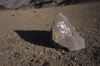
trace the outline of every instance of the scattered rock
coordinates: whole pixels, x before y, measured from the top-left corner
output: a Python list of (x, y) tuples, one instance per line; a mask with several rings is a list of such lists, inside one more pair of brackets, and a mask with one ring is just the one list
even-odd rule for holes
[(13, 12), (11, 12), (11, 16), (15, 16), (17, 15)]
[(14, 58), (19, 59), (23, 58), (22, 57), (22, 54), (18, 52), (16, 52), (14, 56)]
[(39, 56), (42, 56), (44, 53), (42, 50), (39, 54)]
[(59, 54), (58, 59), (61, 60), (61, 56)]
[(48, 62), (44, 62), (42, 66), (50, 66), (50, 63)]
[(65, 51), (61, 49), (57, 49), (62, 52), (62, 55), (66, 54), (65, 53)]
[(76, 59), (77, 61), (76, 56), (74, 60), (76, 61)]
[(71, 51), (79, 50), (85, 48), (85, 43), (83, 38), (76, 32), (74, 27), (72, 26), (68, 20), (63, 14), (59, 13), (58, 13), (55, 18), (55, 21), (53, 25), (51, 30), (52, 34), (52, 39), (51, 40), (53, 44), (56, 48), (67, 48)]
[(41, 61), (39, 60), (38, 60), (34, 63), (39, 63)]
[(34, 59), (29, 60), (32, 62), (34, 62)]
[(29, 63), (30, 66), (34, 66), (34, 63), (32, 62)]
[(44, 60), (42, 58), (38, 58), (40, 59), (37, 59), (35, 63), (40, 63)]
[(16, 14), (11, 14), (12, 16), (16, 16)]

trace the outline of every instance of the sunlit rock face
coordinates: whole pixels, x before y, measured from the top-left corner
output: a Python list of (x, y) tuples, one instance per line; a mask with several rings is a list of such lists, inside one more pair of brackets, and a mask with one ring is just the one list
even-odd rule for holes
[(51, 3), (56, 3), (56, 5), (69, 3), (70, 2), (74, 2), (78, 0), (0, 0), (0, 6), (4, 6), (6, 8), (18, 8), (25, 4), (36, 3), (45, 3), (45, 4), (50, 2)]
[(4, 6), (6, 8), (17, 8), (25, 4), (27, 4), (31, 1), (29, 0), (0, 0), (0, 5)]
[(51, 30), (52, 30), (52, 41), (53, 45), (57, 48), (66, 48), (70, 50), (71, 51), (79, 50), (85, 48), (85, 44), (84, 39), (78, 34), (79, 33), (75, 31), (75, 29), (64, 15), (60, 13), (59, 13), (57, 14), (56, 15), (55, 20)]
[[(25, 5), (28, 4), (31, 5), (31, 7), (34, 7), (34, 5), (36, 6), (36, 5), (40, 5), (41, 6), (41, 3), (43, 6), (44, 4), (52, 3), (52, 5), (55, 4), (55, 6), (60, 6), (60, 5), (68, 5), (68, 4), (73, 3), (74, 5), (75, 3), (79, 3), (79, 2), (92, 1), (92, 0), (0, 0), (0, 6), (6, 7), (5, 8), (12, 8), (13, 9), (21, 7), (22, 5)], [(32, 6), (31, 3), (32, 3)], [(33, 4), (35, 4), (33, 5)]]

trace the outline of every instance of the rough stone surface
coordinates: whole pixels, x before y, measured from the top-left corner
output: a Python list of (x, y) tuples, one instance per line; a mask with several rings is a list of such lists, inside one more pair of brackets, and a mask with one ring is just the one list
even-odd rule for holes
[(85, 44), (84, 40), (75, 30), (75, 29), (64, 15), (60, 13), (59, 13), (57, 14), (56, 15), (55, 20), (51, 30), (52, 30), (52, 37), (53, 45), (57, 48), (67, 48), (71, 51), (79, 50), (83, 48), (85, 48)]
[(48, 2), (53, 2), (64, 1), (62, 0), (0, 0), (0, 5), (5, 7), (6, 8), (18, 8), (22, 6), (23, 5), (31, 3), (31, 2), (34, 3), (39, 2), (37, 3)]
[(0, 5), (4, 6), (6, 8), (17, 8), (25, 4), (27, 4), (31, 1), (29, 0), (0, 0)]
[[(35, 8), (33, 7), (37, 8), (38, 5), (38, 8), (43, 7), (45, 7), (42, 5), (46, 4), (46, 7), (48, 3), (50, 8), (50, 6), (54, 6), (67, 5), (73, 3), (73, 4), (81, 2), (93, 1), (97, 1), (95, 0), (0, 0), (0, 8), (5, 8), (10, 9), (8, 8), (15, 9), (21, 7), (22, 5), (26, 5), (22, 7), (28, 7), (28, 5), (31, 9), (32, 7)], [(52, 4), (52, 5), (49, 4), (53, 3)]]

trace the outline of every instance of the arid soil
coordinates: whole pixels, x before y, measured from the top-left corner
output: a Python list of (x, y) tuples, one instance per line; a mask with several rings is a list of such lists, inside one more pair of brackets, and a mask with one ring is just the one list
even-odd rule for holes
[[(12, 10), (0, 10), (0, 66), (100, 66), (100, 2), (90, 2), (92, 3), (87, 3), (71, 5), (56, 7), (47, 8), (33, 9), (28, 9), (22, 10), (24, 9)], [(60, 12), (66, 16), (75, 28), (78, 33), (84, 38), (86, 44), (86, 48), (82, 49), (83, 50), (73, 51), (73, 52), (65, 50), (57, 49), (50, 43), (50, 32), (53, 22), (54, 22), (55, 14)]]

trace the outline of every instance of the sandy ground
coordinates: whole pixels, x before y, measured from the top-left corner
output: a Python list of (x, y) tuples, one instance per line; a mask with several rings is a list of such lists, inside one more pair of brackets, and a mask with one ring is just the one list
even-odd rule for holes
[[(93, 2), (89, 3), (85, 3), (81, 4), (71, 5), (60, 7), (43, 8), (37, 9), (28, 9), (24, 10), (22, 9), (14, 10), (1, 10), (0, 13), (0, 66), (100, 66), (100, 2)], [(53, 21), (54, 23), (55, 14), (60, 12), (63, 13), (69, 20), (80, 34), (84, 39), (86, 44), (86, 48), (81, 50), (70, 52), (71, 51), (58, 50), (53, 47), (49, 40), (50, 38), (50, 31)]]

